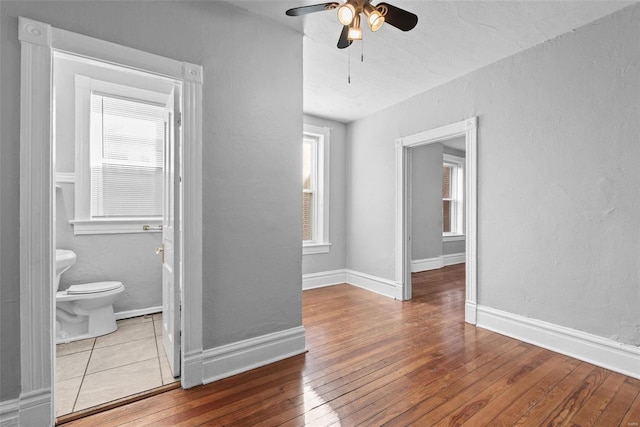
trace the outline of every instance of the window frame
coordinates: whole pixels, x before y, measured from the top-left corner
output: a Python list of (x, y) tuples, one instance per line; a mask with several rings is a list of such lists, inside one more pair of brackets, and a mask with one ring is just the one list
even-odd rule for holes
[[(330, 129), (326, 127), (322, 127), (304, 124), (303, 129), (303, 143), (307, 140), (312, 140), (312, 155), (311, 180), (312, 182), (310, 192), (314, 193), (312, 212), (312, 240), (302, 240), (303, 255), (325, 253), (330, 251), (331, 244), (329, 241), (329, 182)], [(303, 188), (303, 193), (306, 192)]]
[(74, 218), (68, 222), (73, 225), (74, 235), (107, 234), (117, 234), (161, 232), (162, 216), (154, 217), (92, 218), (91, 211), (90, 129), (91, 97), (92, 92), (144, 102), (165, 105), (170, 95), (162, 93), (100, 80), (76, 73), (75, 80), (75, 161)]
[(444, 152), (443, 157), (443, 167), (452, 167), (451, 183), (450, 187), (451, 191), (451, 196), (450, 200), (452, 201), (450, 210), (451, 214), (450, 221), (452, 232), (443, 232), (443, 242), (464, 240), (465, 236), (464, 209), (465, 200), (464, 195), (464, 170), (465, 158), (450, 154)]

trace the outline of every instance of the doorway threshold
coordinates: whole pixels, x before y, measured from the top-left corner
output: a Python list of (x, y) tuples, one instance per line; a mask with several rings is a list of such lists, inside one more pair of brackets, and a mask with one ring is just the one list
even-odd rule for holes
[(58, 417), (57, 416), (55, 425), (60, 426), (70, 422), (116, 408), (122, 406), (123, 406), (172, 390), (182, 387), (180, 381), (176, 381), (176, 382), (151, 389), (109, 402)]

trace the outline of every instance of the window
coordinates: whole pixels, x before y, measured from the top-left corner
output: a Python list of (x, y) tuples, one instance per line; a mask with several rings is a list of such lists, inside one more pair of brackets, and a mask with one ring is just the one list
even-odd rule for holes
[(170, 95), (100, 81), (76, 74), (76, 170), (75, 217), (72, 222), (75, 234), (95, 234), (143, 232), (143, 224), (159, 229), (162, 222), (163, 206), (164, 151), (165, 137), (165, 107)]
[(114, 97), (93, 92), (91, 96), (91, 113), (90, 126), (91, 218), (134, 218), (139, 217), (162, 218), (164, 129), (164, 108), (153, 104)]
[(447, 237), (452, 236), (464, 236), (464, 218), (463, 187), (464, 179), (463, 175), (464, 163), (464, 158), (459, 157), (447, 154), (443, 154), (442, 180), (443, 220), (443, 236)]
[(305, 125), (303, 136), (303, 165), (302, 169), (303, 205), (303, 227), (302, 231), (303, 247), (303, 254), (328, 253), (330, 246), (328, 237), (329, 225), (329, 183), (328, 165), (329, 151), (329, 129), (307, 125)]

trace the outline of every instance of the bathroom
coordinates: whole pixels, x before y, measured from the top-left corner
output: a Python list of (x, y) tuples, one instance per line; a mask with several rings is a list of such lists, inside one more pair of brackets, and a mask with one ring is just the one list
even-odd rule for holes
[[(163, 154), (166, 148), (167, 123), (163, 121), (163, 108), (174, 100), (174, 84), (171, 80), (57, 52), (54, 58), (55, 209), (54, 216), (56, 248), (69, 251), (70, 265), (59, 278), (56, 324), (56, 415), (60, 416), (79, 411), (150, 389), (175, 382), (163, 345), (163, 218), (166, 211), (163, 201), (166, 180)], [(98, 292), (117, 294), (112, 299), (113, 314), (93, 336), (87, 338), (87, 325), (73, 326), (83, 318), (65, 305), (63, 294), (72, 286), (97, 284)], [(116, 137), (109, 143), (99, 147), (106, 153), (110, 147), (114, 161), (96, 173), (96, 162), (101, 160), (93, 148), (96, 140), (106, 139), (107, 131), (96, 130), (94, 124), (108, 114), (131, 114), (118, 128), (126, 128), (141, 117), (150, 122), (132, 131), (138, 150), (125, 159), (123, 152), (128, 146)], [(114, 164), (121, 173), (108, 175)]]

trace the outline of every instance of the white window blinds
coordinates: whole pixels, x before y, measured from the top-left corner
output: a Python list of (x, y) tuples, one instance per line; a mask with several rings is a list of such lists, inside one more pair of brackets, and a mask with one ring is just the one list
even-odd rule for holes
[(162, 217), (163, 180), (163, 156), (165, 132), (163, 107), (147, 103), (91, 92), (90, 146), (91, 196), (91, 218), (103, 218)]

